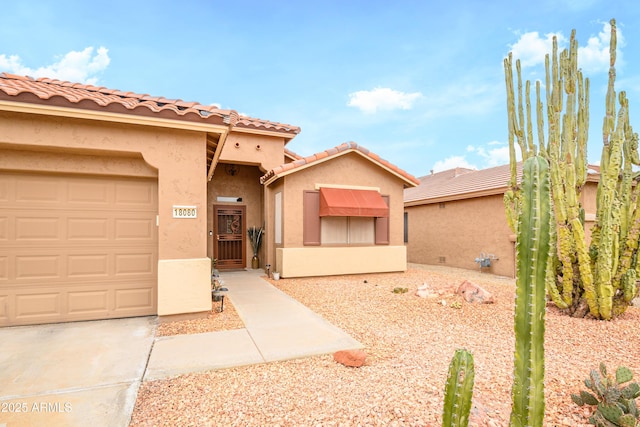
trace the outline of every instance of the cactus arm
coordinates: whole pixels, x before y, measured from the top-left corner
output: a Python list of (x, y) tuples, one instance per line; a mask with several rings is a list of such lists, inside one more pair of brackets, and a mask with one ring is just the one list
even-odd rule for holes
[(557, 306), (562, 309), (567, 309), (569, 306), (561, 296), (556, 283), (556, 267), (558, 262), (557, 251), (557, 238), (555, 224), (554, 210), (550, 209), (550, 226), (549, 255), (547, 260), (546, 277), (546, 286), (547, 292), (554, 303)]
[(589, 126), (589, 87), (590, 89), (589, 79), (583, 79), (582, 71), (578, 71), (578, 100), (579, 104), (578, 111), (576, 159), (576, 176), (577, 180), (576, 184), (577, 188), (582, 188), (586, 182), (587, 174), (587, 146)]
[(450, 363), (447, 381), (445, 391), (445, 396), (443, 412), (443, 427), (466, 427), (468, 423), (471, 405), (475, 373), (473, 355), (469, 352), (463, 349), (457, 349)]
[(512, 391), (513, 402), (510, 422), (510, 426), (542, 426), (544, 414), (544, 353), (545, 281), (547, 261), (549, 249), (550, 197), (548, 164), (546, 160), (539, 155), (525, 160), (523, 168), (522, 190), (523, 194), (516, 245), (517, 251), (517, 285), (514, 329), (516, 340), (516, 346), (514, 358), (514, 381)]

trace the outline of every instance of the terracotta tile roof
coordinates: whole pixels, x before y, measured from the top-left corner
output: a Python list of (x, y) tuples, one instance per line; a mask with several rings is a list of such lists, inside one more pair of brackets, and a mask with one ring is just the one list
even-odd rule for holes
[[(420, 177), (420, 185), (413, 188), (404, 189), (404, 201), (406, 206), (435, 203), (447, 201), (502, 194), (506, 191), (510, 176), (510, 164), (479, 170), (456, 168)], [(587, 181), (597, 182), (599, 178), (597, 166), (589, 165)], [(517, 164), (518, 180), (521, 180), (522, 164)]]
[(220, 109), (214, 106), (207, 106), (194, 102), (188, 102), (117, 90), (46, 78), (35, 78), (4, 73), (0, 73), (0, 100), (39, 104), (52, 104), (57, 106), (147, 116), (152, 116), (177, 120), (226, 125), (232, 124), (238, 128), (258, 129), (288, 134), (292, 138), (300, 132), (300, 128), (291, 125), (238, 115), (237, 111)]
[[(483, 195), (503, 193), (506, 189), (510, 176), (510, 169), (509, 164), (497, 167), (481, 170), (458, 168), (448, 170), (420, 177), (420, 186), (404, 190), (404, 200), (405, 204), (413, 202), (433, 203), (447, 199), (459, 199), (473, 197), (481, 191)], [(518, 170), (522, 169), (519, 164)]]
[(408, 186), (416, 186), (420, 184), (419, 180), (413, 176), (372, 152), (354, 142), (348, 142), (340, 145), (304, 158), (300, 157), (295, 161), (283, 164), (269, 171), (259, 179), (262, 184), (275, 177), (279, 177), (292, 171), (297, 169), (301, 169), (351, 152), (356, 152), (373, 162), (393, 173), (405, 181)]

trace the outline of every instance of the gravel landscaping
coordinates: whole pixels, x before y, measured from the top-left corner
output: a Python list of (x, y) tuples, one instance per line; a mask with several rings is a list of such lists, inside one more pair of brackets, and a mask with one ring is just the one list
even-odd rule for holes
[[(456, 348), (465, 348), (473, 352), (476, 370), (471, 426), (507, 426), (510, 413), (514, 342), (513, 334), (514, 280), (479, 272), (433, 266), (410, 265), (408, 272), (313, 278), (285, 279), (270, 282), (361, 342), (368, 357), (363, 368), (348, 368), (334, 362), (331, 355), (214, 371), (143, 383), (140, 388), (132, 419), (133, 426), (439, 426), (448, 366)], [(621, 318), (608, 322), (568, 318), (549, 306), (546, 317), (545, 362), (546, 426), (585, 426), (589, 410), (574, 405), (569, 396), (584, 388), (583, 381), (602, 360), (612, 370), (621, 365), (628, 366), (640, 379), (640, 339), (637, 332), (640, 318), (640, 309), (631, 307)], [(158, 331), (165, 335), (206, 331), (243, 326), (231, 304), (225, 301), (225, 312), (216, 314), (217, 302), (208, 318), (161, 325)], [(463, 280), (472, 281), (492, 293), (497, 302), (483, 305), (469, 304), (452, 293)], [(426, 282), (438, 297), (421, 298), (414, 295), (416, 288)], [(407, 293), (393, 293), (396, 287), (409, 288)]]

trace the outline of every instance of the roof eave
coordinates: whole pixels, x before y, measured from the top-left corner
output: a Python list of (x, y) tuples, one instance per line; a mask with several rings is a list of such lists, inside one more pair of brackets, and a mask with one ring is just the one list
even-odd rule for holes
[(297, 136), (297, 133), (293, 133), (289, 131), (283, 131), (263, 129), (249, 127), (245, 127), (237, 125), (233, 128), (233, 132), (237, 132), (267, 136), (285, 138), (285, 144), (287, 143)]
[(0, 111), (14, 112), (32, 114), (36, 114), (90, 120), (158, 127), (205, 132), (225, 133), (228, 129), (228, 126), (210, 123), (171, 119), (132, 114), (127, 114), (96, 110), (67, 107), (53, 105), (19, 102), (0, 99)]

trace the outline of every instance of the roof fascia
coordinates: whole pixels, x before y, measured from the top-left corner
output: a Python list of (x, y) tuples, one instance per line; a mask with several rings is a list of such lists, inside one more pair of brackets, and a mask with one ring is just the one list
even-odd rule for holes
[(0, 100), (0, 111), (36, 114), (80, 119), (102, 121), (167, 128), (205, 132), (211, 132), (223, 134), (229, 130), (227, 126), (176, 120), (162, 118), (142, 116), (91, 110), (36, 104), (24, 103)]

